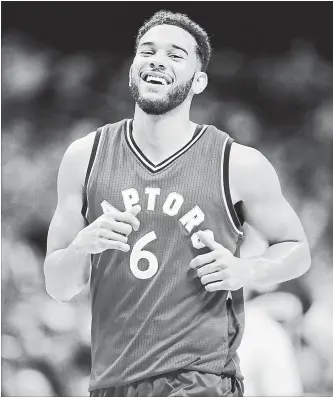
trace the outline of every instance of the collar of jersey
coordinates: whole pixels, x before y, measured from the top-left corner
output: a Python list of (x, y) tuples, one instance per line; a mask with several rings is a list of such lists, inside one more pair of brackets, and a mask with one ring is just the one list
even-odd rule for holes
[(135, 142), (133, 136), (132, 131), (133, 119), (126, 119), (126, 128), (125, 135), (126, 141), (129, 147), (134, 154), (139, 160), (145, 168), (154, 173), (158, 172), (164, 169), (170, 165), (174, 161), (181, 156), (193, 146), (203, 135), (207, 128), (207, 125), (197, 125), (195, 132), (191, 140), (175, 153), (166, 159), (161, 162), (157, 164), (152, 163), (142, 152)]

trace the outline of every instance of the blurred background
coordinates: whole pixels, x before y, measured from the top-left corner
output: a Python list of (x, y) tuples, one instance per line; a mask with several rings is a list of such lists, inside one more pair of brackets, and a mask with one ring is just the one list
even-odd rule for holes
[[(2, 342), (2, 396), (87, 396), (90, 367), (90, 310), (88, 289), (66, 305), (57, 304), (45, 293), (43, 268), (48, 227), (56, 205), (56, 181), (59, 164), (68, 144), (105, 124), (132, 117), (134, 104), (127, 88), (127, 78), (137, 31), (145, 19), (161, 8), (186, 13), (209, 32), (214, 50), (208, 73), (209, 83), (207, 90), (193, 101), (192, 120), (199, 123), (213, 124), (226, 131), (238, 142), (258, 149), (272, 162), (278, 173), (284, 194), (300, 217), (308, 237), (312, 254), (312, 267), (304, 276), (268, 290), (246, 291), (247, 327), (240, 353), (247, 387), (246, 395), (300, 395), (313, 396), (333, 395), (333, 204), (332, 152), (333, 144), (333, 30), (326, 3), (252, 2), (2, 2)], [(262, 243), (254, 237), (253, 248)]]

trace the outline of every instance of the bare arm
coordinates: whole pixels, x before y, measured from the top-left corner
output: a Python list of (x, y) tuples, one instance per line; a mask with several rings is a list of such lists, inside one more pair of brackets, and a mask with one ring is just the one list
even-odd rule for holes
[(49, 295), (59, 302), (68, 302), (76, 295), (83, 290), (89, 279), (90, 271), (90, 255), (102, 252), (108, 249), (115, 249), (127, 252), (130, 248), (127, 242), (127, 236), (132, 232), (132, 228), (138, 230), (139, 222), (135, 216), (141, 209), (137, 205), (127, 212), (112, 211), (102, 215), (86, 227), (81, 211), (82, 205), (82, 189), (93, 143), (94, 134), (89, 134), (88, 136), (76, 141), (67, 149), (60, 166), (58, 178), (58, 204), (49, 229), (47, 245), (47, 253), (44, 265), (46, 288)]
[[(279, 283), (300, 276), (310, 268), (311, 260), (307, 239), (300, 221), (295, 212), (283, 196), (278, 178), (274, 169), (267, 159), (257, 150), (237, 144), (233, 144), (230, 161), (231, 177), (236, 194), (243, 202), (243, 210), (245, 221), (257, 231), (270, 245), (264, 253), (250, 261), (252, 273), (252, 280), (255, 285)], [(239, 161), (242, 157), (246, 161)]]
[(90, 255), (86, 252), (82, 251), (75, 243), (75, 239), (79, 233), (85, 226), (84, 220), (81, 214), (82, 202), (82, 188), (89, 159), (90, 150), (92, 146), (93, 138), (92, 136), (75, 142), (70, 145), (64, 156), (59, 169), (57, 185), (58, 197), (58, 201), (56, 209), (49, 228), (47, 243), (47, 252), (44, 267), (46, 289), (49, 295), (60, 302), (67, 302), (84, 288), (89, 279), (90, 269)]
[(213, 251), (211, 253), (200, 255), (191, 261), (190, 267), (198, 269), (197, 273), (205, 287), (208, 291), (223, 290), (236, 290), (242, 287), (257, 287), (280, 283), (301, 276), (309, 269), (311, 261), (307, 240), (299, 218), (283, 196), (278, 178), (273, 167), (264, 156), (254, 149), (233, 143), (230, 158), (230, 180), (231, 194), (234, 203), (242, 201), (243, 211), (245, 222), (252, 228), (268, 243), (268, 247), (262, 254), (249, 258), (235, 258), (231, 252), (202, 232), (198, 232), (198, 236), (203, 243)]

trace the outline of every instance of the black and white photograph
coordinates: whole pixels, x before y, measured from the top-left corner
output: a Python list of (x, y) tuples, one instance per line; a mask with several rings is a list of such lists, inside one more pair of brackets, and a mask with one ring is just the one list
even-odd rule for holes
[(262, 397), (266, 396), (333, 397), (333, 27), (328, 2), (156, 1), (2, 1), (1, 6), (1, 191), (1, 396), (8, 397)]

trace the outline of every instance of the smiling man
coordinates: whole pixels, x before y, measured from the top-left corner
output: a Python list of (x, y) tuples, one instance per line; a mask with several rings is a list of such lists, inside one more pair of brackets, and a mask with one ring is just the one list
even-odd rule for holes
[[(138, 32), (135, 55), (129, 73), (129, 85), (136, 103), (134, 117), (104, 126), (70, 145), (61, 163), (58, 179), (58, 204), (49, 229), (47, 254), (44, 266), (47, 292), (58, 302), (68, 302), (83, 289), (90, 279), (92, 310), (92, 369), (89, 389), (92, 397), (157, 397), (242, 395), (243, 381), (237, 353), (244, 329), (243, 287), (279, 283), (302, 275), (311, 266), (308, 244), (298, 217), (283, 197), (276, 173), (266, 158), (256, 150), (233, 142), (228, 134), (211, 125), (199, 125), (189, 120), (190, 107), (194, 95), (202, 93), (207, 85), (207, 69), (211, 52), (208, 36), (202, 28), (184, 15), (161, 11), (144, 24)], [(266, 239), (268, 247), (264, 254), (250, 259), (240, 258), (240, 249), (249, 236), (243, 227), (244, 222)]]
[[(197, 54), (195, 49), (197, 45), (195, 39), (187, 32), (177, 26), (167, 25), (159, 25), (149, 29), (145, 34), (143, 30), (139, 36), (143, 36), (137, 43), (137, 54), (131, 68), (131, 87), (133, 96), (139, 108), (144, 112), (150, 115), (163, 115), (185, 103), (190, 105), (192, 96), (189, 94), (191, 90), (195, 74), (201, 70), (200, 63), (200, 58)], [(147, 60), (154, 58), (156, 52), (161, 53), (162, 50), (172, 62), (172, 68), (167, 68), (159, 66), (146, 68)], [(199, 90), (201, 91), (207, 86), (207, 77), (205, 73), (200, 73), (200, 86)], [(207, 56), (210, 51), (207, 43)], [(177, 45), (174, 43), (181, 43), (182, 45)]]

